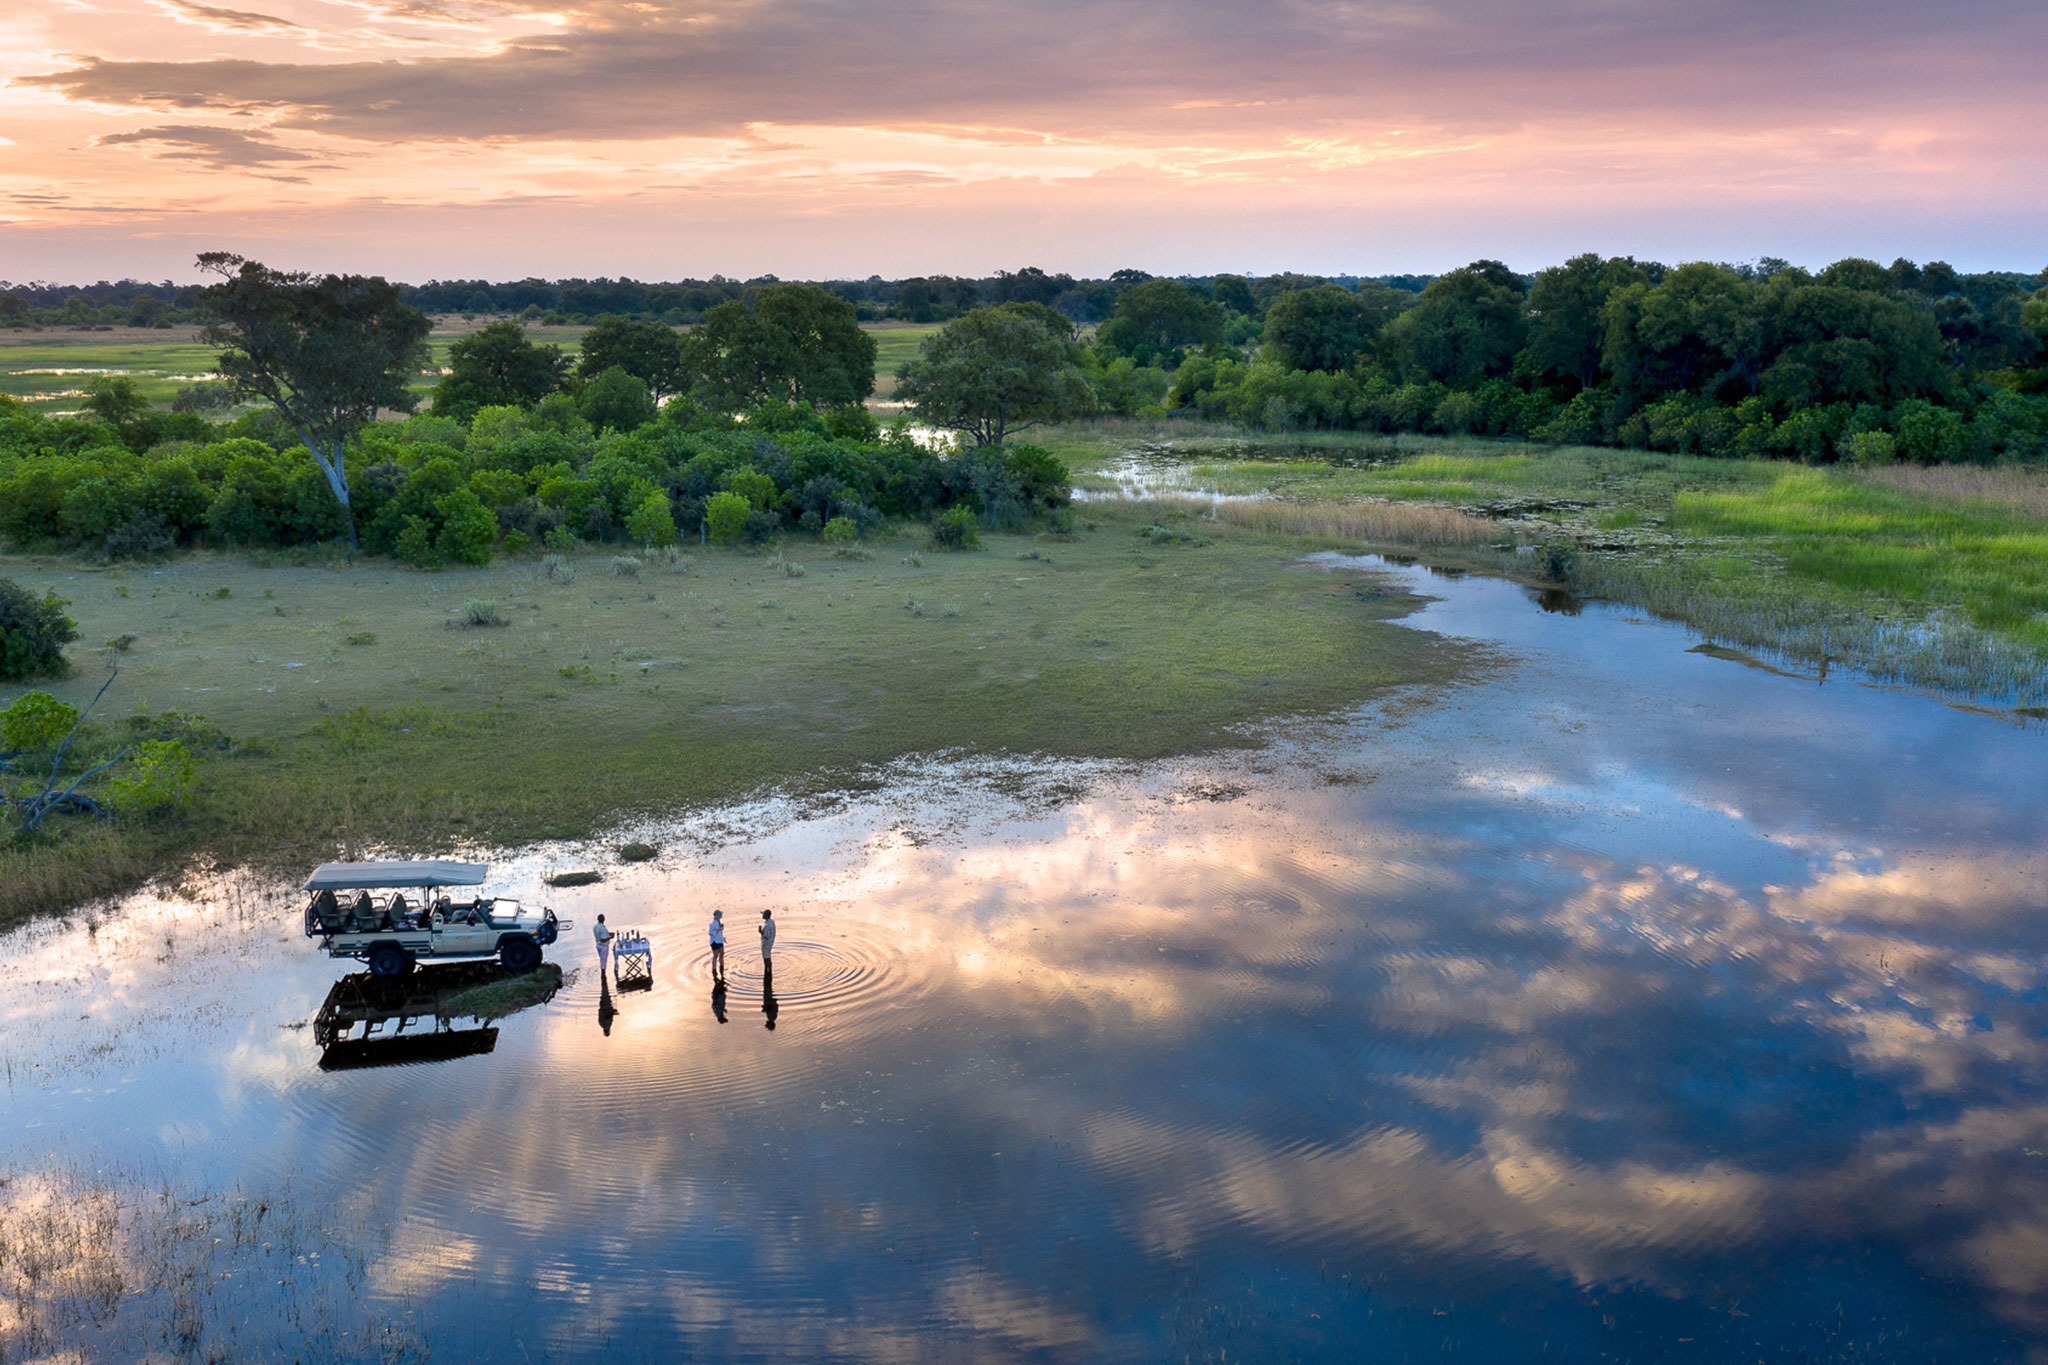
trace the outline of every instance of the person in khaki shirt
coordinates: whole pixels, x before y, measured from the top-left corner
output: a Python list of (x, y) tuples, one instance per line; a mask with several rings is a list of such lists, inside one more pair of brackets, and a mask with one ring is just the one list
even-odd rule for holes
[(777, 931), (776, 925), (772, 917), (772, 910), (764, 909), (759, 927), (760, 947), (764, 970), (768, 969), (772, 963), (772, 953)]

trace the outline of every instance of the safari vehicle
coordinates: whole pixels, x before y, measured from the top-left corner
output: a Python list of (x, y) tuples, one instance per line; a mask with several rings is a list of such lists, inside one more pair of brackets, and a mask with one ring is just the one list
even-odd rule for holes
[[(527, 973), (540, 965), (543, 951), (570, 922), (558, 920), (551, 908), (528, 913), (516, 899), (478, 895), (488, 870), (487, 865), (446, 861), (381, 861), (323, 863), (304, 884), (311, 897), (305, 912), (305, 933), (320, 938), (329, 956), (362, 959), (375, 977), (401, 977), (412, 970), (417, 960), (497, 957), (506, 970)], [(451, 897), (450, 892), (469, 892), (466, 898)]]

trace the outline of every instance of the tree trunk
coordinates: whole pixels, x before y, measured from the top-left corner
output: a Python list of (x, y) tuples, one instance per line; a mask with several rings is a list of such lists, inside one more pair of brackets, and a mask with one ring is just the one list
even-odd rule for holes
[(331, 458), (302, 430), (301, 434), (336, 497), (344, 518), (351, 557), (359, 550), (359, 543), (345, 471), (345, 455), (339, 445)]

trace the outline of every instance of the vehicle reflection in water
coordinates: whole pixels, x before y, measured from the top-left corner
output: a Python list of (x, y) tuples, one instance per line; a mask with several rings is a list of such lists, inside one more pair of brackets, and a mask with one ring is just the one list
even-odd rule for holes
[(494, 1021), (552, 999), (563, 985), (563, 970), (552, 963), (527, 973), (514, 973), (495, 963), (428, 964), (402, 977), (379, 977), (369, 972), (352, 973), (335, 982), (312, 1023), (313, 1040), (321, 1049), (320, 1068), (331, 1071), (438, 1061), (492, 1053), (500, 1035)]

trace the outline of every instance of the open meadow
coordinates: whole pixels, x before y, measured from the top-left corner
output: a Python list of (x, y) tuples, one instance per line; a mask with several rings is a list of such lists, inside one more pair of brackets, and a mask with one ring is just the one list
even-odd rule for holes
[(426, 573), (379, 561), (298, 566), (272, 559), (190, 554), (161, 565), (107, 568), (66, 558), (0, 558), (0, 575), (60, 593), (82, 632), (75, 673), (50, 689), (82, 707), (113, 666), (121, 670), (104, 710), (199, 713), (230, 738), (205, 764), (191, 813), (156, 825), (77, 826), (64, 840), (0, 854), (0, 921), (135, 884), (187, 849), (290, 862), (326, 856), (337, 837), (357, 849), (581, 835), (641, 814), (736, 797), (770, 783), (819, 788), (906, 753), (953, 749), (1142, 758), (1243, 741), (1245, 723), (1281, 714), (1325, 714), (1401, 683), (1457, 677), (1468, 656), (1384, 623), (1413, 603), (1291, 568), (1299, 539), (1169, 516), (1170, 530), (1153, 532), (1154, 509), (1102, 507), (1070, 538), (987, 534), (980, 552), (942, 553), (906, 532), (839, 559), (814, 542), (774, 554), (701, 546), (670, 558), (598, 553)]

